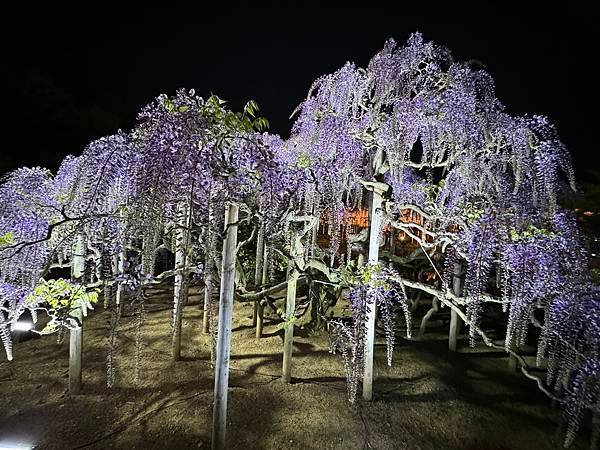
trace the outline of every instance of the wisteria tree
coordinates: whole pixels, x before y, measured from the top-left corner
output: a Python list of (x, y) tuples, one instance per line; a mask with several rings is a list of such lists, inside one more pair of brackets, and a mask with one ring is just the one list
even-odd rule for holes
[[(71, 330), (72, 344), (81, 348), (82, 317), (99, 295), (112, 314), (107, 355), (107, 385), (114, 386), (116, 369), (116, 336), (123, 307), (133, 310), (136, 318), (136, 358), (141, 358), (141, 330), (148, 287), (173, 277), (172, 358), (180, 359), (182, 315), (191, 275), (202, 280), (205, 292), (203, 330), (212, 334), (215, 375), (214, 447), (224, 447), (227, 381), (232, 300), (254, 302), (257, 337), (262, 335), (264, 307), (268, 305), (280, 316), (285, 333), (282, 378), (290, 382), (294, 325), (304, 306), (296, 304), (297, 290), (307, 287), (312, 319), (327, 320), (333, 349), (343, 355), (350, 399), (354, 403), (362, 380), (362, 397), (371, 400), (374, 344), (377, 312), (388, 344), (387, 361), (391, 365), (397, 318), (402, 317), (409, 338), (418, 299), (428, 297), (432, 306), (421, 321), (419, 336), (423, 336), (429, 319), (441, 306), (451, 309), (449, 349), (454, 349), (461, 321), (467, 325), (471, 344), (497, 346), (482, 327), (482, 310), (490, 306), (508, 314), (503, 348), (546, 395), (563, 404), (567, 423), (566, 445), (572, 441), (586, 413), (600, 414), (600, 290), (590, 282), (585, 251), (573, 218), (559, 203), (562, 190), (575, 187), (569, 154), (551, 123), (543, 116), (511, 117), (495, 95), (493, 81), (483, 69), (454, 61), (449, 51), (414, 34), (403, 47), (390, 40), (364, 69), (349, 63), (332, 74), (317, 78), (298, 110), (289, 140), (265, 132), (269, 124), (251, 100), (241, 112), (231, 112), (217, 96), (204, 99), (184, 89), (171, 96), (162, 95), (141, 110), (135, 129), (93, 141), (80, 156), (67, 156), (55, 176), (42, 168), (20, 169), (6, 176), (0, 186), (0, 333), (8, 359), (12, 359), (10, 330), (25, 310), (47, 312), (52, 319), (45, 332)], [(353, 311), (350, 320), (325, 318), (323, 298), (330, 288), (334, 303), (342, 290)], [(532, 373), (518, 349), (532, 333), (539, 337), (537, 364), (547, 368), (545, 380)], [(414, 243), (411, 251), (400, 256), (382, 244), (388, 231)], [(347, 227), (349, 216), (368, 207), (370, 234)], [(174, 254), (174, 265), (160, 272), (156, 259), (161, 250)], [(51, 280), (51, 269), (71, 267), (71, 280)], [(285, 292), (285, 312), (276, 310), (270, 295)], [(322, 249), (317, 243), (318, 229), (325, 230), (329, 244)], [(284, 261), (286, 273), (276, 270), (274, 260)], [(248, 265), (255, 273), (249, 282)]]
[[(401, 262), (404, 270), (378, 269), (383, 260), (353, 276), (349, 295), (354, 321), (350, 330), (340, 322), (336, 323), (334, 348), (340, 348), (346, 358), (351, 399), (355, 398), (357, 379), (363, 379), (363, 394), (369, 399), (371, 381), (365, 354), (370, 352), (373, 310), (378, 307), (385, 325), (393, 320), (394, 308), (387, 306), (385, 297), (406, 309), (406, 298), (420, 290), (451, 309), (455, 336), (458, 319), (467, 323), (472, 344), (478, 336), (489, 346), (495, 345), (479, 324), (484, 303), (498, 304), (509, 313), (504, 349), (520, 361), (522, 372), (550, 396), (564, 403), (568, 428), (566, 443), (570, 443), (586, 408), (598, 414), (599, 397), (598, 346), (599, 307), (598, 290), (590, 284), (585, 253), (573, 218), (556, 201), (567, 183), (575, 189), (569, 155), (549, 120), (540, 116), (512, 117), (495, 96), (493, 81), (485, 71), (453, 60), (448, 50), (425, 41), (416, 33), (403, 48), (390, 40), (364, 70), (350, 64), (316, 81), (302, 105), (292, 138), (298, 162), (316, 178), (315, 186), (336, 236), (344, 211), (361, 203), (365, 185), (373, 192), (372, 233), (379, 235), (387, 224), (417, 243), (418, 251), (401, 261), (389, 254), (388, 263)], [(531, 374), (516, 349), (533, 326), (541, 329), (537, 364), (547, 363), (549, 369), (546, 382)], [(405, 269), (411, 259), (427, 260), (435, 277), (427, 284)], [(393, 345), (393, 334), (388, 332), (388, 346)], [(413, 212), (423, 220), (408, 220)], [(373, 219), (381, 214), (381, 224)]]
[[(138, 125), (128, 134), (122, 133), (95, 141), (78, 157), (67, 157), (54, 177), (43, 169), (23, 169), (9, 175), (2, 187), (2, 201), (7, 206), (2, 216), (2, 338), (10, 360), (11, 354), (10, 330), (26, 307), (34, 313), (43, 308), (53, 319), (43, 332), (71, 330), (71, 347), (78, 348), (79, 389), (81, 374), (80, 362), (82, 315), (95, 299), (97, 286), (103, 288), (104, 306), (112, 311), (107, 361), (107, 385), (115, 384), (116, 358), (116, 335), (124, 302), (136, 314), (136, 380), (141, 352), (141, 327), (147, 288), (170, 277), (175, 279), (172, 344), (174, 359), (179, 359), (181, 343), (181, 313), (187, 294), (189, 273), (204, 274), (207, 293), (205, 311), (211, 311), (212, 279), (217, 272), (232, 272), (221, 265), (217, 250), (223, 228), (226, 205), (233, 205), (244, 213), (242, 220), (254, 228), (249, 237), (240, 243), (235, 253), (253, 239), (259, 226), (272, 228), (281, 218), (276, 207), (283, 206), (290, 194), (281, 186), (285, 179), (275, 160), (274, 149), (280, 145), (280, 140), (263, 132), (269, 123), (258, 115), (257, 103), (249, 102), (242, 113), (234, 113), (226, 109), (222, 100), (215, 96), (205, 100), (182, 89), (174, 97), (160, 96), (140, 112)], [(56, 285), (44, 280), (52, 268), (71, 266), (72, 281)], [(175, 267), (156, 274), (156, 255), (162, 248), (175, 254)], [(220, 354), (228, 360), (228, 347), (215, 355), (218, 368)], [(216, 319), (210, 331), (216, 339)], [(226, 228), (238, 227), (237, 219)], [(259, 205), (270, 213), (261, 215)]]

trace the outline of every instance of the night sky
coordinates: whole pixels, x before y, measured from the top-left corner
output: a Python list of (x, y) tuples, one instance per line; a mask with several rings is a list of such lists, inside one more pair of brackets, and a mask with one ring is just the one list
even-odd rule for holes
[(594, 181), (600, 160), (594, 143), (598, 118), (594, 105), (597, 97), (598, 73), (592, 69), (597, 59), (591, 11), (525, 11), (478, 10), (478, 15), (435, 15), (410, 16), (390, 8), (380, 9), (250, 8), (241, 6), (220, 11), (174, 7), (163, 9), (127, 6), (103, 10), (63, 8), (51, 2), (52, 6), (23, 5), (21, 11), (4, 14), (3, 37), (3, 83), (4, 111), (0, 174), (24, 165), (40, 165), (55, 170), (66, 153), (78, 154), (90, 140), (133, 126), (138, 109), (162, 92), (172, 94), (179, 87), (194, 88), (202, 97), (214, 93), (229, 101), (232, 108), (237, 110), (249, 99), (257, 100), (273, 131), (287, 137), (291, 124), (288, 118), (317, 76), (334, 71), (349, 60), (364, 67), (390, 36), (403, 43), (412, 31), (421, 31), (426, 39), (448, 46), (456, 59), (481, 61), (496, 80), (497, 94), (511, 113), (538, 113), (548, 115), (557, 125), (561, 136), (575, 157), (578, 180)]

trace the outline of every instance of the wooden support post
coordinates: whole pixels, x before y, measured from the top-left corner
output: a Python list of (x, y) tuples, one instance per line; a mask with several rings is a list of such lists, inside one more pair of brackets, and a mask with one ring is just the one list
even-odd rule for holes
[(156, 257), (155, 253), (156, 249), (152, 248), (149, 254), (146, 248), (153, 244), (151, 240), (144, 238), (142, 246), (141, 263), (141, 269), (144, 275), (149, 274), (154, 277), (155, 261), (155, 257)]
[(224, 449), (226, 445), (226, 426), (228, 383), (231, 337), (231, 329), (235, 276), (238, 219), (239, 207), (234, 202), (226, 205), (225, 218), (226, 237), (223, 246), (223, 250), (219, 312), (218, 332), (216, 357), (212, 438), (212, 450)]
[(257, 323), (258, 311), (258, 306), (260, 302), (259, 300), (253, 302), (252, 322), (252, 327), (256, 327)]
[(208, 334), (210, 326), (210, 312), (213, 289), (214, 259), (215, 238), (213, 232), (211, 224), (213, 217), (213, 207), (212, 196), (209, 194), (208, 209), (208, 215), (207, 238), (205, 250), (205, 274), (204, 279), (205, 287), (204, 292), (203, 315), (203, 321), (202, 330), (204, 334)]
[(285, 317), (287, 322), (284, 331), (283, 365), (282, 370), (282, 381), (286, 383), (291, 382), (291, 367), (293, 348), (294, 325), (293, 321), (295, 316), (296, 309), (295, 302), (296, 298), (297, 282), (300, 273), (296, 267), (296, 258), (304, 258), (303, 254), (304, 250), (298, 241), (299, 237), (296, 223), (292, 221), (290, 224), (290, 257), (288, 260), (288, 276)]
[(508, 367), (511, 372), (515, 372), (519, 370), (519, 366), (517, 358), (516, 359), (513, 355), (509, 355)]
[[(81, 326), (70, 330), (69, 349), (69, 394), (80, 394), (82, 382), (82, 329), (83, 317), (81, 308), (78, 305), (71, 310), (71, 315), (78, 320)], [(83, 283), (83, 277), (84, 273), (86, 252), (85, 237), (83, 233), (79, 232), (76, 236), (73, 251), (73, 255), (71, 263), (71, 275), (73, 280)]]
[[(264, 228), (261, 224), (259, 231), (257, 239), (256, 251), (255, 266), (255, 288), (257, 291), (260, 289), (262, 278), (262, 270), (264, 250)], [(260, 300), (256, 300), (254, 304), (252, 323), (253, 328), (257, 326), (258, 311), (260, 303)]]
[[(126, 244), (127, 242), (125, 236), (121, 235), (119, 245), (119, 251), (116, 257), (116, 272), (119, 276), (123, 277), (125, 270), (125, 266), (127, 254)], [(119, 313), (121, 310), (121, 305), (123, 297), (124, 289), (124, 284), (122, 281), (118, 281), (116, 289), (115, 302)], [(121, 221), (125, 221), (125, 213), (124, 209), (120, 207), (118, 215)]]
[(175, 267), (176, 271), (174, 283), (173, 314), (172, 353), (172, 357), (175, 362), (181, 359), (181, 342), (182, 312), (183, 304), (187, 302), (188, 288), (186, 269), (187, 263), (187, 258), (189, 215), (189, 208), (184, 204), (179, 204), (177, 214), (177, 223), (178, 227), (175, 231)]
[[(81, 390), (82, 380), (82, 326), (78, 328), (70, 330), (69, 349), (69, 394), (79, 394)], [(78, 307), (70, 314), (79, 320), (82, 325), (82, 322), (83, 317), (81, 309)]]
[[(308, 299), (310, 303), (310, 317), (311, 323), (316, 322), (317, 326), (320, 326), (320, 300), (315, 291), (315, 284), (311, 276), (309, 286), (308, 295)], [(309, 255), (311, 259), (315, 258), (317, 244), (319, 221), (317, 214), (316, 206), (313, 206), (313, 210), (312, 212), (313, 216), (317, 218), (316, 222), (311, 231), (311, 238)]]
[[(310, 253), (309, 253), (311, 258), (314, 258), (316, 253), (318, 235), (319, 219), (317, 216), (317, 221), (311, 231), (311, 242)], [(313, 208), (313, 214), (316, 218), (317, 211), (316, 213), (316, 208)]]
[[(515, 372), (519, 370), (520, 369), (520, 365), (516, 357), (511, 354), (509, 354), (508, 367), (510, 371)], [(519, 347), (517, 344), (513, 343), (512, 345), (511, 343), (511, 350), (515, 351), (516, 352), (517, 351)]]
[(457, 338), (459, 333), (460, 325), (460, 319), (457, 313), (453, 310), (451, 310), (450, 326), (449, 331), (449, 350), (452, 352), (456, 352), (457, 346)]
[[(258, 307), (257, 308), (256, 336), (257, 339), (261, 338), (263, 330), (264, 324), (264, 305), (262, 299), (257, 302)], [(266, 285), (268, 276), (268, 271), (267, 248), (263, 239), (263, 249), (262, 266), (261, 283), (264, 287)]]
[(85, 268), (86, 247), (85, 242), (85, 236), (83, 232), (79, 232), (75, 237), (75, 241), (73, 245), (73, 255), (71, 263), (71, 276), (74, 281), (82, 282)]
[[(363, 376), (363, 389), (362, 391), (363, 399), (368, 401), (372, 400), (373, 363), (374, 353), (375, 331), (376, 309), (376, 305), (372, 304), (368, 312), (367, 317), (365, 339), (365, 352), (364, 356), (365, 364)], [(379, 233), (381, 226), (381, 215), (380, 211), (382, 204), (381, 190), (376, 189), (372, 191), (372, 201), (370, 213), (371, 218), (370, 229), (369, 246), (368, 263), (373, 265), (378, 263), (379, 257)]]
[[(292, 321), (295, 315), (295, 307), (297, 280), (299, 276), (299, 272), (293, 267), (292, 267), (288, 281), (286, 303), (286, 321), (288, 321), (285, 327), (283, 357), (282, 381), (287, 383), (291, 382), (291, 364), (293, 348), (294, 324)], [(292, 231), (292, 243), (296, 237), (296, 233)], [(294, 265), (293, 261), (289, 263)]]
[(213, 269), (207, 267), (207, 272), (204, 279), (205, 285), (204, 293), (203, 314), (203, 321), (202, 330), (205, 335), (209, 333), (210, 314), (211, 300), (213, 289)]
[[(120, 276), (124, 276), (125, 267), (126, 253), (126, 249), (124, 243), (123, 243), (119, 252), (118, 257), (117, 268), (117, 272)], [(121, 306), (124, 289), (123, 282), (118, 282), (115, 301), (118, 308), (122, 307)]]
[(260, 339), (262, 336), (264, 324), (264, 305), (262, 304), (262, 300), (258, 300), (260, 301), (257, 301), (257, 316), (256, 329), (256, 333), (255, 335), (257, 339)]
[(362, 251), (360, 251), (357, 258), (357, 267), (360, 268), (364, 267), (365, 263), (365, 260), (364, 255)]
[[(451, 314), (449, 334), (449, 350), (456, 353), (458, 333), (460, 332), (461, 320), (457, 313), (453, 310), (451, 310)], [(455, 262), (453, 269), (453, 291), (456, 296), (461, 297), (463, 293), (464, 282), (463, 273), (463, 265), (459, 262)]]

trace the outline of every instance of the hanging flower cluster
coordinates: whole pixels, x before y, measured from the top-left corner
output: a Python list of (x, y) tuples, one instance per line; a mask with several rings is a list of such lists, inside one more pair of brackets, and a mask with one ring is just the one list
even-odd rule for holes
[(367, 265), (357, 270), (345, 269), (342, 273), (343, 284), (347, 286), (346, 298), (349, 302), (352, 313), (352, 320), (351, 325), (340, 319), (329, 321), (331, 343), (330, 348), (333, 353), (339, 351), (343, 356), (347, 376), (349, 400), (355, 403), (358, 384), (363, 375), (366, 328), (366, 317), (373, 308), (377, 308), (380, 314), (380, 319), (385, 330), (387, 349), (387, 364), (391, 365), (395, 340), (396, 328), (396, 311), (401, 308), (405, 319), (407, 337), (411, 337), (411, 317), (406, 292), (398, 274), (393, 268), (379, 265)]

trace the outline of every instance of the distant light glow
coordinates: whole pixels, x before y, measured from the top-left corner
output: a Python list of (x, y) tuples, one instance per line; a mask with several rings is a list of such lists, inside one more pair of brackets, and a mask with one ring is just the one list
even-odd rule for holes
[[(15, 331), (28, 331), (32, 329), (33, 327), (33, 323), (29, 322), (18, 321), (13, 325), (12, 330)], [(0, 450), (2, 450), (6, 447), (0, 447)]]

